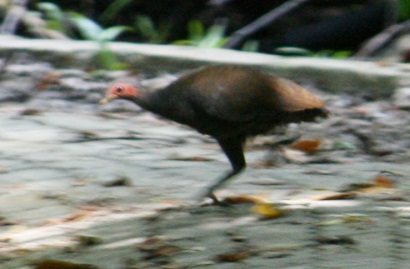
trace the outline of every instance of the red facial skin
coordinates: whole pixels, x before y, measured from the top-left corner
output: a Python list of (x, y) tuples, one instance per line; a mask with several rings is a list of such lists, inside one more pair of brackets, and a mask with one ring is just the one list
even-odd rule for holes
[(99, 102), (102, 103), (107, 103), (115, 99), (132, 99), (138, 97), (139, 93), (139, 92), (136, 88), (131, 85), (123, 83), (119, 83), (112, 85), (107, 91), (105, 97)]

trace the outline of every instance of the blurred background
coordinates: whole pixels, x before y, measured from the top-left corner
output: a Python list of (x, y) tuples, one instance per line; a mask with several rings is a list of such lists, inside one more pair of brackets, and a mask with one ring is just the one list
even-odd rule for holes
[[(202, 47), (220, 47), (284, 55), (319, 56), (338, 58), (355, 57), (364, 59), (390, 56), (397, 49), (390, 49), (393, 44), (408, 32), (407, 20), (410, 16), (410, 0), (361, 0), (357, 1), (343, 0), (256, 0), (252, 1), (232, 0), (153, 0), (149, 1), (139, 0), (95, 0), (77, 1), (57, 0), (53, 1), (1, 0), (0, 7), (2, 21), (1, 34), (14, 34), (30, 38), (81, 39), (92, 40), (103, 38), (109, 41), (113, 40), (144, 43), (188, 45)], [(409, 50), (402, 47), (393, 60), (401, 62), (409, 62)], [(382, 34), (382, 38), (371, 39)]]

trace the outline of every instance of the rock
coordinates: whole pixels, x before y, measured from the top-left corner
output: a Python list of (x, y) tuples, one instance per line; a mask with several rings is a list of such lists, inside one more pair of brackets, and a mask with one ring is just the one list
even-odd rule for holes
[(410, 87), (404, 87), (396, 90), (394, 95), (393, 98), (393, 104), (398, 107), (402, 109), (410, 109)]
[(35, 95), (35, 91), (33, 91), (33, 87), (34, 81), (30, 78), (20, 77), (17, 84), (14, 80), (8, 80), (0, 82), (0, 102), (22, 102), (27, 101), (34, 93)]

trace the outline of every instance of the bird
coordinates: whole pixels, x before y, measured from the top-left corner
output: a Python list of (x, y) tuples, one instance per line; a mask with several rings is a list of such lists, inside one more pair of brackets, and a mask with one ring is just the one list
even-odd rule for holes
[(329, 113), (324, 102), (316, 95), (291, 80), (275, 76), (255, 68), (232, 65), (215, 65), (197, 69), (183, 75), (178, 79), (162, 89), (150, 91), (124, 83), (116, 83), (107, 89), (105, 96), (99, 103), (104, 104), (116, 99), (129, 100), (144, 109), (165, 118), (190, 127), (203, 134), (213, 137), (217, 142), (228, 159), (232, 169), (223, 175), (207, 188), (201, 198), (211, 198), (215, 203), (220, 204), (214, 192), (224, 185), (231, 179), (247, 168), (244, 153), (244, 145), (247, 138), (268, 133), (276, 128), (290, 123), (311, 122), (319, 118), (326, 118)]

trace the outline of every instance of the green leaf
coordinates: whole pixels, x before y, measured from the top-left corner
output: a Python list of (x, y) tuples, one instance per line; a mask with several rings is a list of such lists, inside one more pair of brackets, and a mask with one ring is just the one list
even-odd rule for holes
[(334, 52), (331, 56), (332, 58), (339, 59), (344, 59), (349, 57), (352, 56), (352, 52), (350, 51), (338, 51)]
[(105, 48), (104, 48), (99, 51), (98, 56), (99, 63), (103, 69), (108, 70), (121, 70), (126, 69), (128, 68), (127, 64), (119, 62), (115, 54), (111, 51)]
[(400, 0), (398, 3), (398, 9), (399, 17), (401, 20), (405, 20), (410, 18), (410, 0)]
[(242, 51), (255, 52), (259, 51), (258, 50), (259, 44), (259, 42), (255, 40), (249, 40), (244, 43), (242, 47)]
[(157, 32), (153, 23), (151, 19), (147, 16), (139, 15), (141, 16), (137, 16), (135, 22), (135, 26), (140, 33), (146, 38), (149, 40), (152, 40), (157, 34)]
[(80, 14), (76, 13), (70, 13), (70, 18), (71, 20), (80, 32), (80, 33), (84, 39), (98, 41), (99, 37), (102, 33), (103, 32), (103, 28), (95, 22), (92, 20)]
[(297, 47), (280, 47), (274, 50), (275, 53), (284, 55), (293, 56), (312, 56), (315, 54), (311, 51), (303, 48)]
[(177, 45), (189, 46), (193, 46), (196, 44), (193, 41), (189, 40), (178, 40), (173, 42), (172, 43), (172, 44)]
[(98, 37), (98, 41), (111, 41), (115, 39), (121, 34), (126, 31), (131, 31), (132, 29), (131, 27), (123, 26), (113, 26), (103, 30), (102, 31)]
[(62, 11), (59, 7), (59, 6), (53, 3), (47, 2), (42, 2), (38, 4), (37, 5), (37, 9), (44, 13), (47, 19), (54, 20), (61, 22), (63, 19), (64, 21), (64, 15)]
[(221, 47), (227, 40), (228, 39), (224, 38), (225, 29), (225, 25), (215, 25), (211, 27), (210, 28), (204, 38), (199, 42), (198, 47), (206, 48), (210, 48)]
[(203, 24), (199, 21), (195, 20), (188, 22), (188, 28), (189, 36), (190, 40), (200, 42), (204, 37), (204, 29)]

